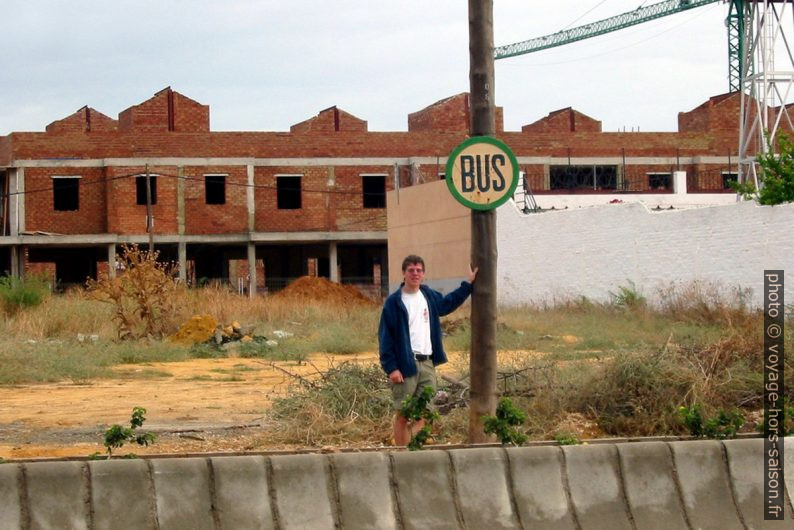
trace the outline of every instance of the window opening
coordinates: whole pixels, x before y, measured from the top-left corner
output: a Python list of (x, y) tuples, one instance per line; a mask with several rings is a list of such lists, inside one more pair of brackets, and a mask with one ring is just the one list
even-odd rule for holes
[(53, 206), (55, 211), (77, 211), (79, 208), (79, 183), (81, 177), (77, 176), (71, 177), (52, 177), (53, 189)]
[(668, 172), (653, 172), (647, 173), (648, 179), (648, 188), (651, 190), (670, 190), (672, 186), (672, 174)]
[(565, 166), (550, 166), (549, 171), (549, 175), (550, 189), (586, 190), (584, 189), (597, 190), (613, 190), (617, 189), (617, 165), (595, 165), (591, 166), (577, 165), (567, 165)]
[(363, 208), (385, 208), (386, 204), (385, 175), (366, 175), (362, 177), (363, 201)]
[(205, 200), (206, 204), (225, 204), (226, 200), (225, 187), (226, 175), (205, 175)]
[(738, 172), (722, 171), (722, 185), (723, 189), (732, 189), (732, 183), (738, 182)]
[(301, 176), (276, 176), (277, 192), (277, 205), (278, 209), (301, 209)]
[[(146, 181), (147, 179), (146, 175), (136, 176), (136, 205), (147, 205)], [(150, 173), (149, 178), (151, 193), (151, 204), (153, 205), (157, 203), (157, 179), (156, 175), (151, 175)]]

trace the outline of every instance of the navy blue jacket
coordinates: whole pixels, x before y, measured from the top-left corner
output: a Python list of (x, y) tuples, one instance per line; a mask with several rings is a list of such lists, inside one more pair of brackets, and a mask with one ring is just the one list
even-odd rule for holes
[[(417, 366), (411, 349), (407, 310), (401, 299), (401, 286), (387, 298), (384, 304), (379, 325), (379, 346), (381, 366), (387, 375), (398, 369), (406, 378), (417, 374)], [(471, 293), (472, 285), (464, 280), (458, 288), (445, 296), (441, 293), (424, 285), (419, 286), (428, 303), (433, 365), (439, 365), (448, 361), (443, 348), (440, 317), (449, 314), (461, 305)]]

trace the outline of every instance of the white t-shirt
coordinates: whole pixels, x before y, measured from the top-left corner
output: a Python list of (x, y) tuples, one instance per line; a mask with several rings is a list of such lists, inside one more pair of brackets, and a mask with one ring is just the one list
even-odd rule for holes
[(401, 299), (408, 312), (408, 322), (411, 345), (414, 355), (432, 355), (432, 347), (430, 334), (429, 311), (427, 301), (421, 291), (414, 293), (405, 293), (404, 290), (401, 294)]

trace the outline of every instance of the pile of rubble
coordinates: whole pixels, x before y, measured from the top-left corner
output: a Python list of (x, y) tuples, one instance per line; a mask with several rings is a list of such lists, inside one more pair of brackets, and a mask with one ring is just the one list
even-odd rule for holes
[(371, 305), (379, 303), (365, 295), (354, 286), (335, 283), (321, 277), (303, 276), (290, 283), (287, 287), (273, 295), (274, 299), (291, 300), (302, 302), (319, 302), (328, 303), (338, 306)]
[[(170, 342), (187, 346), (205, 343), (214, 345), (223, 349), (229, 349), (241, 344), (254, 342), (269, 347), (277, 346), (278, 342), (263, 336), (254, 334), (254, 326), (242, 326), (239, 322), (235, 321), (227, 325), (219, 324), (215, 318), (210, 315), (197, 315), (192, 317), (180, 327), (177, 333), (169, 337)], [(277, 330), (273, 332), (273, 336), (279, 339), (286, 339), (294, 335), (286, 331)]]
[(264, 339), (253, 334), (255, 326), (241, 326), (239, 322), (235, 321), (225, 326), (218, 323), (216, 319), (210, 315), (195, 315), (183, 324), (177, 332), (168, 339), (176, 344), (191, 345), (202, 343), (213, 343), (221, 345), (231, 342), (240, 342), (245, 343)]

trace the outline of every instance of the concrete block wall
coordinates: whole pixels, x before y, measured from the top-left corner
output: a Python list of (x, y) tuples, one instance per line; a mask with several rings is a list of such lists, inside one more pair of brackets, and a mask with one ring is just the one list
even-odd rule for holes
[[(8, 463), (0, 466), (0, 528), (83, 528), (236, 529), (240, 528), (307, 529), (391, 529), (462, 528), (475, 529), (564, 528), (645, 529), (773, 527), (764, 518), (763, 440), (602, 443), (586, 446), (492, 447), (414, 452), (318, 454), (65, 462)], [(794, 477), (786, 476), (784, 505), (786, 522), (774, 527), (785, 527), (794, 515), (790, 494)], [(794, 465), (794, 444), (786, 439), (785, 466)]]
[[(565, 299), (581, 296), (603, 301), (609, 300), (610, 293), (633, 282), (644, 295), (652, 299), (661, 289), (698, 282), (715, 284), (728, 292), (732, 289), (752, 289), (752, 303), (757, 306), (762, 304), (763, 274), (764, 269), (794, 270), (794, 204), (770, 207), (745, 202), (714, 207), (652, 212), (642, 204), (615, 204), (596, 207), (522, 215), (511, 203), (498, 208), (497, 237), (499, 251), (498, 280), (499, 302), (509, 305)], [(794, 294), (794, 283), (788, 282), (785, 295), (790, 299)]]

